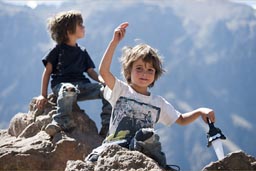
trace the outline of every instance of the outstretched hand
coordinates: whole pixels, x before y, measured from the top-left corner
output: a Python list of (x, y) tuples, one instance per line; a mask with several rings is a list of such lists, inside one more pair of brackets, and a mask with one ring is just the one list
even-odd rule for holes
[(200, 112), (201, 110), (202, 115), (201, 116), (205, 123), (207, 123), (207, 118), (209, 118), (210, 122), (213, 122), (214, 124), (215, 120), (215, 115), (213, 110), (209, 108), (199, 108)]
[(113, 41), (117, 42), (117, 43), (121, 41), (124, 37), (126, 32), (126, 29), (128, 26), (129, 25), (128, 22), (123, 22), (125, 23), (122, 23), (114, 30)]

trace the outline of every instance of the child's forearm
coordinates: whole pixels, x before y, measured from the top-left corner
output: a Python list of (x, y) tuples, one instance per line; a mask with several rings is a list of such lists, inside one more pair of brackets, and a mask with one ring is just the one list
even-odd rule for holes
[(114, 34), (113, 37), (108, 46), (104, 54), (99, 67), (99, 72), (102, 77), (105, 80), (103, 81), (108, 81), (104, 78), (107, 78), (112, 75), (110, 71), (110, 67), (115, 50), (119, 42), (124, 38), (127, 26), (128, 26), (128, 22), (126, 22), (121, 24), (114, 30)]
[(104, 76), (105, 73), (110, 71), (110, 67), (112, 62), (112, 57), (113, 59), (114, 52), (118, 44), (119, 43), (117, 43), (113, 41), (111, 41), (108, 46), (104, 54), (99, 67), (99, 72), (101, 76)]
[(49, 80), (50, 76), (47, 74), (46, 70), (45, 70), (42, 76), (42, 80), (41, 91), (41, 95), (46, 98), (47, 98), (48, 92), (48, 88)]
[(207, 118), (209, 118), (211, 122), (215, 122), (215, 115), (213, 110), (209, 108), (199, 108), (190, 112), (185, 113), (181, 115), (180, 116), (177, 120), (176, 123), (180, 124), (181, 125), (186, 125), (191, 123), (196, 120), (200, 115), (206, 124), (207, 122)]
[(36, 103), (37, 108), (42, 109), (43, 107), (47, 102), (47, 93), (49, 78), (50, 76), (47, 75), (47, 73), (46, 69), (45, 69), (42, 76), (41, 95), (37, 98)]
[(124, 38), (126, 30), (126, 28), (128, 25), (128, 23), (126, 22), (121, 24), (114, 30), (114, 34), (113, 37), (108, 46), (104, 54), (99, 67), (99, 72), (105, 83), (110, 89), (113, 89), (115, 82), (115, 78), (110, 71), (110, 68), (112, 61), (113, 56), (116, 48), (119, 42)]
[(201, 117), (201, 112), (198, 110), (193, 110), (193, 111), (185, 113), (181, 115), (180, 116), (176, 122), (177, 123), (181, 125), (186, 125), (191, 123), (196, 120), (200, 115)]
[(52, 72), (52, 64), (48, 62), (43, 73), (42, 78), (41, 93), (42, 96), (46, 98), (47, 98), (48, 90), (48, 86), (50, 78), (50, 76)]
[(88, 76), (95, 81), (100, 82), (98, 73), (92, 68), (89, 68), (87, 71)]
[(115, 79), (110, 70), (111, 65), (113, 56), (116, 48), (118, 44), (117, 42), (113, 41), (111, 41), (108, 46), (104, 54), (99, 67), (99, 73), (102, 78), (103, 78), (104, 82), (108, 87), (112, 89), (114, 86)]

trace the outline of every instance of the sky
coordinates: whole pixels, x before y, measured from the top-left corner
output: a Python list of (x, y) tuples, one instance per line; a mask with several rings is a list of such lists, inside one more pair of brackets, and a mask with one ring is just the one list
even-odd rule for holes
[(25, 5), (33, 9), (35, 9), (38, 5), (42, 4), (47, 5), (53, 5), (57, 6), (62, 5), (60, 4), (66, 1), (69, 1), (67, 0), (1, 0), (4, 2), (11, 3), (9, 4), (23, 5), (21, 6)]
[[(3, 0), (1, 1), (5, 2), (18, 5), (26, 5), (33, 9), (35, 9), (38, 5), (42, 4), (49, 5), (55, 5), (57, 6), (62, 5), (60, 4), (66, 1), (70, 1), (68, 0)], [(240, 3), (248, 5), (254, 8), (255, 10), (256, 8), (256, 0), (229, 0), (237, 3)]]
[(243, 3), (252, 7), (255, 9), (256, 9), (256, 0), (231, 0), (231, 1), (239, 3)]

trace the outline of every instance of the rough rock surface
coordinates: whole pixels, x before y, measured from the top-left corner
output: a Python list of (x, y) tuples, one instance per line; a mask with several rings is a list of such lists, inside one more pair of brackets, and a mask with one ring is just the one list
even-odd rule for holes
[[(142, 170), (140, 171), (147, 170), (161, 171), (165, 170), (158, 166), (158, 164), (153, 160), (141, 153), (136, 151), (130, 151), (126, 149), (116, 145), (111, 145), (101, 154), (97, 162), (82, 161), (76, 160), (69, 160), (66, 167), (65, 171), (77, 170), (84, 171), (90, 171), (92, 170), (96, 171), (105, 170), (103, 171), (118, 170), (128, 171), (133, 170)], [(229, 154), (222, 160), (210, 163), (202, 169), (203, 171), (218, 170), (238, 170), (240, 171), (245, 170), (256, 170), (256, 159), (252, 156), (246, 154), (242, 151), (238, 151)], [(180, 166), (180, 167), (182, 171), (182, 166)]]
[[(133, 170), (161, 171), (165, 170), (158, 166), (158, 164), (153, 160), (141, 153), (136, 151), (130, 151), (126, 149), (116, 145), (111, 145), (103, 151), (98, 160), (98, 161), (93, 163), (88, 161), (69, 160), (66, 167), (65, 171), (70, 171), (74, 170), (81, 171), (98, 171), (103, 170), (105, 171), (116, 170), (128, 171)], [(229, 154), (223, 159), (219, 161), (213, 162), (204, 167), (201, 171), (221, 170), (221, 171), (225, 170), (230, 171), (236, 170), (243, 171), (256, 170), (256, 159), (252, 156), (246, 154), (242, 151), (238, 151)], [(182, 171), (182, 167), (180, 165), (181, 169)]]
[[(64, 170), (66, 166), (66, 162), (69, 160), (82, 160), (95, 148), (101, 144), (102, 139), (98, 134), (97, 128), (94, 122), (87, 116), (85, 112), (78, 107), (76, 103), (74, 107), (73, 114), (75, 122), (77, 126), (72, 132), (61, 132), (52, 138), (43, 130), (47, 124), (51, 122), (51, 116), (56, 112), (54, 103), (50, 103), (46, 105), (45, 109), (40, 111), (35, 108), (35, 99), (33, 99), (30, 105), (30, 109), (28, 113), (19, 113), (12, 118), (8, 130), (0, 130), (0, 170)], [(49, 97), (50, 101), (52, 97)]]
[[(73, 170), (82, 171), (98, 171), (121, 170), (126, 171), (131, 170), (146, 171), (163, 171), (154, 160), (137, 151), (131, 151), (116, 145), (112, 145), (105, 149), (99, 157), (97, 162), (84, 161), (85, 157), (95, 148), (101, 144), (102, 139), (98, 134), (97, 128), (95, 124), (86, 114), (86, 113), (75, 104), (73, 114), (77, 127), (71, 132), (59, 132), (54, 138), (50, 138), (44, 130), (47, 124), (51, 122), (51, 116), (56, 112), (54, 103), (55, 99), (50, 96), (49, 99), (50, 103), (46, 105), (45, 110), (39, 110), (35, 108), (35, 99), (32, 100), (28, 113), (19, 113), (12, 118), (8, 130), (0, 130), (0, 170), (62, 170), (69, 171)], [(256, 170), (256, 161), (255, 157), (246, 154), (242, 151), (238, 151), (229, 154), (223, 159), (219, 161), (211, 163), (203, 168), (204, 171), (215, 170)]]
[(203, 171), (218, 170), (232, 171), (235, 170), (243, 171), (256, 170), (256, 158), (247, 154), (246, 154), (242, 151), (238, 151), (229, 154), (223, 159), (219, 161), (215, 162), (213, 162), (209, 164), (203, 168)]
[(115, 170), (130, 171), (134, 170), (141, 171), (147, 170), (148, 171), (162, 171), (163, 169), (152, 159), (141, 153), (137, 151), (131, 151), (125, 148), (121, 147), (117, 145), (111, 145), (106, 148), (99, 157), (97, 162), (83, 161), (76, 161), (70, 160), (67, 162), (67, 166), (65, 170), (66, 171), (78, 170), (85, 171), (108, 171)]

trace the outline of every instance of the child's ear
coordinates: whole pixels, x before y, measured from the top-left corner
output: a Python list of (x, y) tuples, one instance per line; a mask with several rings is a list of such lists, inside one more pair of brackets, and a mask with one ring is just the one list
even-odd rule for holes
[[(69, 30), (67, 30), (67, 35), (69, 36), (75, 33), (75, 31)], [(77, 26), (76, 25), (76, 27), (77, 27)]]

